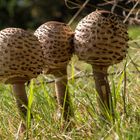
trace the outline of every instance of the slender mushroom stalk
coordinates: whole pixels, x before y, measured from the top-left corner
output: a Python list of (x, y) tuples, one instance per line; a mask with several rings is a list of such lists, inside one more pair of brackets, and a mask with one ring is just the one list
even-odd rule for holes
[[(102, 66), (104, 67), (100, 66), (102, 67), (94, 65), (93, 66), (93, 75), (95, 80), (95, 84), (97, 92), (98, 94), (99, 92), (99, 97), (101, 98), (98, 98), (98, 100), (101, 110), (108, 110), (106, 111), (110, 110), (110, 113), (113, 113), (113, 107), (111, 93), (109, 84), (107, 76), (107, 71), (108, 67)], [(104, 113), (106, 113), (105, 111)]]
[[(26, 83), (22, 82), (19, 81), (19, 82), (13, 84), (13, 91), (16, 98), (17, 105), (19, 109), (19, 110), (24, 118), (26, 116), (26, 112), (27, 112), (26, 108), (28, 105), (28, 100), (25, 89), (25, 85), (24, 84)], [(18, 98), (21, 97), (22, 97), (22, 99)]]
[[(7, 28), (5, 29), (0, 31), (0, 61), (0, 67), (1, 65), (0, 74), (0, 81), (5, 83), (8, 84), (12, 84), (13, 86), (13, 92), (16, 99), (17, 105), (19, 109), (21, 115), (25, 120), (26, 118), (28, 104), (28, 101), (25, 89), (25, 83), (33, 78), (37, 77), (38, 74), (42, 72), (43, 64), (42, 56), (43, 54), (40, 44), (37, 38), (32, 34), (22, 29), (18, 28)], [(24, 122), (21, 126), (21, 130), (22, 132), (25, 127)]]
[(81, 20), (77, 26), (75, 32), (74, 40), (75, 48), (75, 52), (78, 56), (80, 60), (83, 60), (92, 65), (93, 69), (93, 74), (94, 76), (96, 89), (100, 97), (99, 102), (103, 115), (105, 115), (103, 109), (103, 108), (107, 110), (109, 114), (113, 114), (113, 108), (111, 95), (109, 83), (107, 77), (108, 73), (107, 73), (109, 66), (111, 66), (114, 64), (121, 62), (126, 55), (128, 46), (127, 42), (128, 40), (127, 28), (126, 26), (120, 18), (116, 15), (107, 11), (97, 10), (96, 11), (91, 13)]
[(60, 108), (63, 119), (68, 121), (70, 116), (72, 115), (72, 110), (70, 107), (70, 100), (69, 93), (67, 89), (67, 65), (72, 55), (73, 51), (73, 46), (71, 42), (72, 42), (73, 37), (73, 33), (70, 27), (67, 25), (63, 23), (54, 21), (49, 21), (51, 22), (47, 22), (40, 26), (35, 32), (35, 36), (37, 36), (42, 45), (44, 53), (45, 63), (44, 69), (46, 69), (48, 70), (44, 72), (47, 74), (53, 74), (55, 77), (56, 78), (55, 83), (57, 100)]
[(69, 119), (69, 116), (73, 116), (73, 112), (72, 111), (70, 97), (67, 86), (68, 81), (67, 77), (67, 73), (66, 69), (64, 70), (58, 70), (60, 71), (56, 73), (56, 72), (52, 74), (55, 76), (55, 88), (57, 99), (58, 104), (60, 105), (60, 109), (62, 114), (62, 116), (64, 119), (65, 120), (69, 121), (70, 117)]

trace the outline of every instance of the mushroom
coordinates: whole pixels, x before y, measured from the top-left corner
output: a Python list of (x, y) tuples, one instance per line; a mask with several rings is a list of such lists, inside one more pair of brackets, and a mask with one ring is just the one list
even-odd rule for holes
[(79, 22), (75, 30), (74, 43), (75, 52), (79, 58), (79, 59), (84, 61), (92, 65), (93, 70), (93, 74), (95, 81), (95, 86), (100, 98), (98, 98), (99, 104), (102, 112), (102, 109), (107, 109), (108, 113), (113, 115), (113, 110), (112, 99), (109, 85), (107, 77), (107, 71), (109, 67), (120, 62), (125, 58), (127, 51), (128, 45), (127, 43), (128, 39), (127, 28), (126, 26), (120, 18), (116, 15), (110, 12), (101, 10), (96, 10), (85, 17)]
[[(44, 54), (44, 59), (45, 59), (44, 63), (45, 63), (44, 69), (44, 73), (47, 74), (53, 74), (55, 77), (55, 86), (57, 99), (59, 106), (60, 111), (62, 115), (61, 115), (64, 119), (68, 121), (70, 116), (73, 114), (70, 105), (70, 99), (67, 87), (67, 64), (68, 64), (73, 52), (73, 47), (72, 42), (73, 36), (73, 32), (69, 26), (63, 23), (55, 21), (49, 21), (51, 22), (47, 22), (42, 25), (35, 31), (34, 35), (38, 37), (39, 40), (42, 45)], [(64, 114), (63, 112), (64, 110)]]
[[(17, 105), (21, 114), (24, 119), (26, 118), (27, 109), (26, 108), (28, 105), (28, 101), (25, 89), (25, 82), (26, 82), (38, 76), (42, 70), (43, 65), (42, 56), (43, 53), (41, 48), (40, 43), (37, 38), (32, 34), (22, 29), (18, 28), (7, 28), (0, 31), (0, 67), (1, 65), (0, 72), (0, 81), (6, 84), (12, 84), (13, 88), (13, 92), (16, 99)], [(21, 128), (22, 129), (23, 128), (24, 130), (24, 123)]]

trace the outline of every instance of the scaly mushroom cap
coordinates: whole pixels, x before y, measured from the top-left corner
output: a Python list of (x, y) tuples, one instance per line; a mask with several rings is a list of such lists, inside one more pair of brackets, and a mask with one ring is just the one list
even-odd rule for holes
[(58, 69), (62, 69), (66, 67), (72, 55), (73, 51), (73, 47), (72, 43), (73, 33), (70, 27), (67, 25), (63, 23), (54, 21), (49, 21), (51, 22), (47, 22), (39, 27), (35, 32), (35, 36), (37, 36), (42, 45), (44, 54), (45, 62), (45, 67), (48, 69), (46, 70)]
[(81, 20), (77, 26), (75, 32), (74, 40), (75, 48), (75, 52), (81, 60), (83, 60), (93, 65), (99, 65), (108, 66), (113, 64), (118, 63), (126, 56), (128, 45), (127, 43), (128, 39), (127, 28), (126, 26), (118, 16), (106, 11), (105, 11), (96, 10), (96, 11), (91, 13)]
[(37, 76), (42, 70), (43, 64), (42, 57), (43, 53), (39, 42), (37, 38), (32, 34), (22, 29), (16, 28), (7, 28), (5, 29), (0, 31), (0, 81), (8, 83), (11, 83), (15, 81), (13, 81), (14, 77), (16, 81), (19, 77), (23, 80), (28, 80)]

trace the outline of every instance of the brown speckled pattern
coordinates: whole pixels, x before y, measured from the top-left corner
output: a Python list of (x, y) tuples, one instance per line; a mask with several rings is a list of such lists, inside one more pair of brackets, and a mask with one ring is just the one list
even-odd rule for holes
[(121, 19), (120, 19), (115, 15), (106, 11), (103, 11), (97, 10), (88, 15), (80, 21), (76, 28), (75, 33), (74, 39), (75, 47), (75, 52), (81, 60), (83, 60), (93, 65), (102, 65), (107, 66), (120, 62), (126, 56), (128, 45), (127, 43), (128, 39), (127, 28), (125, 24), (124, 25)]
[(51, 22), (47, 22), (40, 26), (35, 32), (35, 36), (37, 36), (42, 45), (44, 53), (45, 62), (45, 66), (48, 70), (53, 69), (65, 69), (72, 55), (73, 51), (73, 47), (74, 47), (72, 44), (73, 37), (73, 33), (70, 27), (67, 25), (63, 23), (54, 21), (49, 21)]
[(43, 65), (43, 61), (42, 59), (43, 53), (39, 42), (37, 38), (32, 34), (22, 29), (16, 28), (7, 28), (5, 29), (0, 31), (0, 81), (6, 82), (8, 79), (18, 77), (22, 77), (28, 79), (30, 79), (36, 77), (42, 70)]

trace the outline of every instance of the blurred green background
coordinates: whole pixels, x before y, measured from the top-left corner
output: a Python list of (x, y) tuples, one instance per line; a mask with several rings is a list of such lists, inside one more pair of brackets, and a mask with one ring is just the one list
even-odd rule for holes
[(63, 21), (67, 21), (71, 18), (75, 11), (76, 10), (71, 10), (66, 7), (65, 2), (64, 0), (0, 0), (0, 29), (8, 27), (18, 27), (26, 29), (31, 28), (29, 29), (34, 29), (44, 22), (51, 20)]
[[(73, 16), (83, 4), (86, 0), (0, 0), (0, 29), (2, 29), (8, 27), (18, 27), (26, 29), (35, 29), (40, 25), (47, 21), (52, 20), (60, 21), (68, 23)], [(109, 3), (112, 1), (108, 0), (89, 0), (89, 1), (85, 8), (80, 12), (79, 17), (77, 17), (75, 22), (77, 22), (80, 18), (84, 16), (90, 12), (95, 10), (96, 8), (101, 9), (106, 9), (110, 11), (111, 11), (112, 7), (113, 7), (114, 3)], [(117, 6), (113, 9), (115, 9), (115, 13), (119, 14), (121, 17), (123, 12), (125, 9), (127, 14), (130, 10), (135, 4), (134, 2), (129, 2), (126, 0), (121, 0), (116, 4)], [(115, 0), (114, 1), (111, 2), (115, 2)]]

